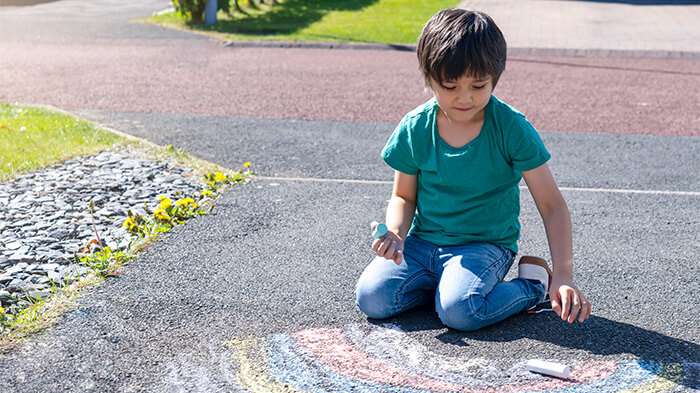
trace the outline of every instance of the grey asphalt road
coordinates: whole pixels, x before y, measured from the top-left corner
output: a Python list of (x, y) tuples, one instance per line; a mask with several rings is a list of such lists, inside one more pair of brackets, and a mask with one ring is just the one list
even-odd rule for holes
[[(18, 351), (0, 359), (5, 375), (0, 384), (4, 390), (22, 392), (83, 391), (134, 391), (169, 392), (181, 385), (185, 391), (235, 392), (238, 365), (226, 341), (243, 337), (262, 338), (314, 328), (343, 327), (352, 324), (373, 325), (353, 308), (353, 284), (370, 258), (367, 221), (381, 217), (390, 185), (375, 185), (259, 180), (227, 193), (214, 214), (188, 223), (148, 250), (117, 279), (113, 279), (81, 298), (77, 309), (64, 317), (58, 325)], [(635, 357), (665, 361), (698, 362), (698, 321), (689, 303), (698, 289), (697, 266), (698, 197), (570, 192), (563, 192), (573, 213), (576, 267), (575, 278), (595, 306), (595, 313), (585, 324), (569, 326), (551, 314), (520, 315), (476, 333), (462, 333), (443, 328), (430, 306), (394, 318), (390, 321), (404, 327), (411, 338), (444, 355), (466, 360), (478, 356), (503, 363), (503, 369), (530, 357), (556, 358), (570, 363), (599, 357), (619, 361)], [(545, 237), (536, 211), (526, 192), (523, 196), (523, 251), (540, 256), (546, 252)], [(698, 382), (688, 373), (680, 386), (689, 389)]]
[[(79, 115), (160, 144), (172, 143), (206, 159), (234, 169), (249, 159), (260, 175), (269, 176), (231, 190), (220, 200), (214, 212), (176, 229), (125, 268), (123, 275), (85, 293), (76, 309), (63, 316), (58, 324), (10, 354), (0, 356), (0, 392), (97, 392), (376, 391), (399, 392), (458, 391), (521, 391), (566, 389), (558, 382), (523, 372), (523, 361), (535, 357), (559, 360), (589, 371), (569, 392), (617, 392), (624, 387), (682, 392), (700, 389), (700, 320), (692, 307), (699, 289), (697, 259), (700, 254), (700, 173), (697, 111), (691, 100), (698, 94), (697, 62), (667, 60), (577, 59), (592, 68), (574, 67), (548, 74), (555, 59), (535, 59), (512, 72), (513, 94), (528, 102), (547, 103), (539, 118), (571, 109), (576, 97), (556, 102), (551, 94), (529, 87), (544, 83), (591, 93), (583, 107), (610, 106), (610, 115), (596, 119), (592, 128), (583, 116), (559, 129), (543, 121), (542, 136), (553, 154), (551, 165), (573, 216), (575, 280), (594, 305), (594, 314), (585, 324), (567, 325), (551, 313), (522, 314), (477, 332), (463, 333), (442, 327), (432, 307), (422, 307), (386, 321), (367, 320), (354, 306), (354, 284), (371, 257), (369, 222), (383, 217), (391, 189), (391, 172), (377, 157), (400, 109), (419, 98), (418, 88), (379, 117), (370, 117), (364, 107), (339, 93), (310, 99), (357, 115), (347, 117), (340, 111), (313, 111), (307, 119), (277, 118), (264, 111), (227, 114), (214, 106), (166, 111), (164, 102), (180, 96), (199, 66), (208, 67), (182, 52), (174, 83), (158, 87), (149, 77), (157, 71), (123, 62), (128, 78), (99, 58), (102, 53), (112, 59), (162, 51), (175, 60), (178, 47), (216, 54), (216, 68), (239, 56), (254, 56), (254, 51), (231, 52), (202, 38), (124, 21), (168, 5), (166, 1), (130, 2), (103, 1), (98, 8), (86, 1), (66, 0), (0, 15), (0, 53), (13, 54), (6, 62), (16, 77), (5, 76), (0, 98), (38, 98), (47, 103), (64, 102)], [(549, 256), (545, 232), (529, 193), (522, 191), (522, 253)], [(312, 63), (338, 64), (339, 52), (315, 51), (313, 60), (303, 56), (311, 52), (267, 49), (258, 53), (266, 63), (278, 56), (275, 81), (284, 80), (284, 72)], [(666, 109), (646, 114), (619, 101), (619, 95), (639, 96), (639, 102), (648, 102), (645, 89), (656, 98), (673, 97), (677, 106), (671, 131), (645, 125), (669, 114)], [(244, 102), (256, 93), (254, 80), (232, 93), (195, 91), (208, 103), (234, 96)], [(579, 83), (598, 67), (611, 72), (606, 78), (621, 82), (604, 91)], [(108, 88), (71, 77), (71, 63), (80, 70), (101, 69)], [(371, 57), (402, 64), (405, 54), (371, 51), (359, 65), (371, 64)], [(299, 87), (327, 77), (320, 66), (311, 74), (290, 73)], [(373, 89), (401, 92), (400, 88), (369, 80), (358, 88), (371, 100)], [(614, 74), (616, 67), (666, 69), (669, 73)], [(123, 80), (134, 81), (133, 100), (117, 91)], [(303, 95), (286, 94), (280, 106), (305, 103)], [(105, 27), (76, 16), (80, 11), (89, 16), (105, 15)], [(40, 21), (37, 35), (28, 34), (23, 22)], [(36, 48), (49, 51), (57, 61), (43, 60)], [(669, 84), (686, 87), (688, 95), (680, 97)], [(351, 62), (341, 69), (352, 79)], [(143, 102), (145, 110), (134, 110), (134, 101)], [(535, 75), (556, 75), (553, 83)], [(108, 13), (123, 6), (126, 14)], [(200, 82), (213, 87), (221, 80)], [(515, 277), (514, 266), (505, 279)]]

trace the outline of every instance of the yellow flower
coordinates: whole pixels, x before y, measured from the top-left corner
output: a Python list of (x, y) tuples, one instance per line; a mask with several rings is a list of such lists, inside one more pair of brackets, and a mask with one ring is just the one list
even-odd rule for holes
[(205, 189), (201, 191), (201, 195), (204, 197), (210, 197), (214, 194), (213, 193), (212, 191), (208, 189)]
[(188, 198), (183, 198), (178, 200), (175, 202), (176, 206), (180, 207), (185, 206), (191, 206), (194, 208), (198, 207), (196, 202), (195, 202), (193, 198), (187, 197)]
[(135, 221), (132, 217), (128, 217), (124, 222), (122, 226), (129, 231), (131, 231), (137, 227), (137, 225)]
[(244, 162), (243, 166), (246, 168), (249, 168), (251, 166), (251, 162), (249, 161), (245, 161), (247, 162)]
[(226, 180), (226, 175), (221, 172), (217, 172), (219, 171), (215, 172), (214, 180), (218, 183), (223, 182)]
[(172, 205), (172, 200), (166, 197), (160, 200), (160, 208), (165, 210), (166, 209), (170, 208)]
[(163, 221), (169, 221), (172, 219), (171, 218), (166, 211), (162, 208), (158, 208), (153, 213), (156, 218)]

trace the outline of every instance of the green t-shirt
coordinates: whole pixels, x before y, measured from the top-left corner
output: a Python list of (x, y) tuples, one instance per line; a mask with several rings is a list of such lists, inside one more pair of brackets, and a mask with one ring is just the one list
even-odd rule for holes
[(521, 225), (519, 221), (520, 203), (519, 183), (523, 172), (537, 167), (548, 161), (551, 156), (536, 130), (524, 115), (503, 101), (492, 95), (485, 109), (484, 122), (478, 137), (461, 147), (455, 148), (447, 144), (439, 135), (436, 123), (437, 100), (433, 98), (405, 115), (388, 140), (381, 153), (383, 160), (391, 167), (401, 172), (417, 176), (417, 206), (409, 233), (440, 246), (458, 245), (474, 242), (488, 242), (504, 246), (517, 253)]

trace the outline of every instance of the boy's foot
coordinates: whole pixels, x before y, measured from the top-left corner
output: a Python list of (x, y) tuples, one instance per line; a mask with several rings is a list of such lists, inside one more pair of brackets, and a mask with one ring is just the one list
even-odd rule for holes
[(545, 295), (542, 302), (549, 301), (549, 289), (551, 282), (552, 272), (544, 259), (533, 256), (522, 256), (519, 261), (518, 268), (518, 278), (533, 280), (543, 284), (545, 291)]

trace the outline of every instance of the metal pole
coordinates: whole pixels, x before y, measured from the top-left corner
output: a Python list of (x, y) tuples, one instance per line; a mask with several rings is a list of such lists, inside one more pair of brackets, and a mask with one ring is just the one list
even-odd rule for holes
[(217, 0), (208, 0), (206, 5), (205, 14), (205, 25), (209, 26), (215, 24), (217, 21), (217, 11), (218, 7)]

